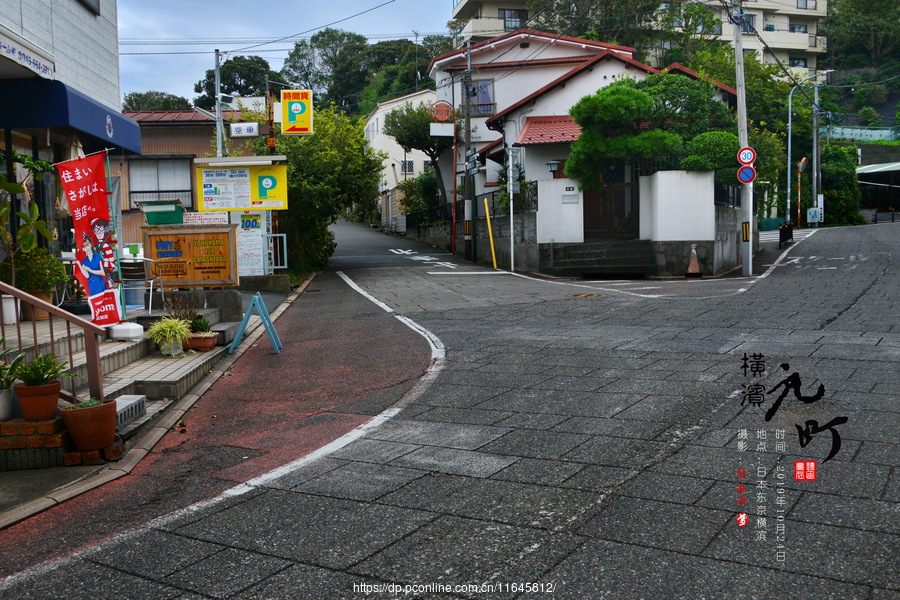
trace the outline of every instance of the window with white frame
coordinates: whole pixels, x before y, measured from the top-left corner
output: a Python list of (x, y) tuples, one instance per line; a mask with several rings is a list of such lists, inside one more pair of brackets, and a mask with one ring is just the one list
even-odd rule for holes
[(174, 158), (146, 159), (142, 158), (130, 160), (128, 168), (129, 182), (129, 208), (137, 208), (134, 202), (158, 200), (170, 200), (179, 199), (185, 207), (193, 206), (193, 198), (191, 178), (192, 158)]
[(494, 115), (496, 111), (496, 105), (494, 99), (494, 95), (493, 80), (480, 80), (478, 81), (473, 81), (472, 85), (474, 89), (474, 96), (470, 99), (471, 115), (477, 117), (485, 117)]
[(789, 60), (789, 66), (797, 68), (807, 68), (807, 58), (803, 57), (790, 57)]
[(414, 173), (414, 160), (402, 160), (400, 162), (401, 170), (401, 174), (410, 175)]
[(515, 9), (505, 9), (501, 8), (499, 11), (499, 18), (504, 21), (504, 27), (505, 31), (513, 31), (525, 27), (528, 19), (527, 10)]

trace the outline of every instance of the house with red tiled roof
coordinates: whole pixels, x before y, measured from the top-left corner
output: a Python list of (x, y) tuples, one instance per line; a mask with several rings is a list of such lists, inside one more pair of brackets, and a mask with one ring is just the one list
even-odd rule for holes
[[(689, 174), (678, 181), (687, 192), (682, 204), (672, 201), (670, 186), (647, 180), (645, 187), (649, 197), (641, 196), (641, 174), (636, 164), (624, 163), (607, 168), (601, 190), (581, 190), (578, 182), (566, 177), (564, 166), (572, 144), (582, 133), (568, 112), (581, 99), (622, 78), (640, 79), (661, 71), (634, 59), (631, 48), (525, 30), (520, 30), (435, 58), (430, 75), (436, 80), (438, 100), (447, 100), (470, 114), (471, 147), (460, 147), (454, 160), (445, 160), (445, 181), (456, 179), (457, 189), (469, 188), (470, 197), (458, 197), (458, 214), (470, 222), (457, 229), (456, 243), (485, 262), (492, 257), (485, 218), (485, 199), (494, 219), (493, 232), (498, 265), (508, 269), (514, 256), (516, 269), (566, 275), (622, 273), (645, 275), (670, 275), (679, 270), (680, 253), (693, 241), (715, 241), (717, 216), (712, 196), (712, 174)], [(507, 191), (497, 185), (510, 179), (505, 170), (513, 171), (511, 178), (526, 182), (513, 197), (514, 217), (508, 218)], [(720, 100), (732, 103), (736, 93), (733, 89), (713, 81)], [(697, 79), (701, 75), (675, 64), (671, 71)], [(475, 170), (468, 156), (474, 149), (478, 157), (477, 174), (466, 180)], [(465, 80), (471, 63), (471, 85)], [(510, 243), (510, 221), (516, 238)], [(726, 269), (726, 261), (711, 268)], [(512, 170), (507, 156), (514, 156)]]

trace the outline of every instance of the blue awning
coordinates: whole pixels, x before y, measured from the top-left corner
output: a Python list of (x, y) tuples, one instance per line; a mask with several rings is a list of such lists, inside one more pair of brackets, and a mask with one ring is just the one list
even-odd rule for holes
[(70, 127), (88, 135), (95, 139), (82, 140), (86, 151), (90, 152), (115, 147), (137, 154), (141, 154), (141, 138), (139, 125), (119, 112), (58, 81), (39, 78), (21, 79), (0, 79), (0, 129), (20, 129)]

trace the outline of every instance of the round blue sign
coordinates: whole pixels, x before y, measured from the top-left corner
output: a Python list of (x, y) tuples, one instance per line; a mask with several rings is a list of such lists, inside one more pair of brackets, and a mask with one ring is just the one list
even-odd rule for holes
[(756, 174), (755, 170), (752, 166), (746, 165), (739, 168), (737, 173), (737, 177), (740, 182), (744, 184), (748, 184), (754, 181)]

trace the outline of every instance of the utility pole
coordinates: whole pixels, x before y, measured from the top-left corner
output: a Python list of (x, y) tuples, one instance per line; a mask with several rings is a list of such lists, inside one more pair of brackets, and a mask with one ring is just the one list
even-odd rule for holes
[(215, 50), (215, 95), (216, 117), (216, 139), (217, 157), (222, 157), (223, 153), (223, 125), (221, 101), (221, 83), (220, 60), (220, 53), (218, 49)]
[(819, 91), (818, 84), (816, 81), (813, 86), (814, 90), (814, 94), (813, 113), (812, 117), (813, 123), (813, 137), (812, 160), (813, 171), (812, 174), (812, 206), (818, 206), (818, 192), (820, 188), (820, 172), (819, 133)]
[[(733, 6), (733, 14), (736, 73), (739, 140), (742, 148), (749, 147), (744, 69), (744, 61), (742, 39), (743, 10), (741, 6), (741, 0), (735, 0)], [(753, 240), (753, 182), (742, 184), (741, 195), (742, 234), (743, 238), (741, 255), (742, 259), (742, 275), (747, 276), (752, 275)]]
[(476, 215), (477, 208), (474, 202), (474, 176), (470, 175), (468, 167), (471, 142), (471, 89), (472, 85), (471, 72), (471, 42), (467, 40), (467, 70), (462, 81), (463, 87), (465, 118), (465, 128), (464, 137), (466, 176), (464, 213), (465, 217), (464, 232), (464, 239), (470, 240), (467, 249), (472, 261), (477, 263), (476, 242)]

